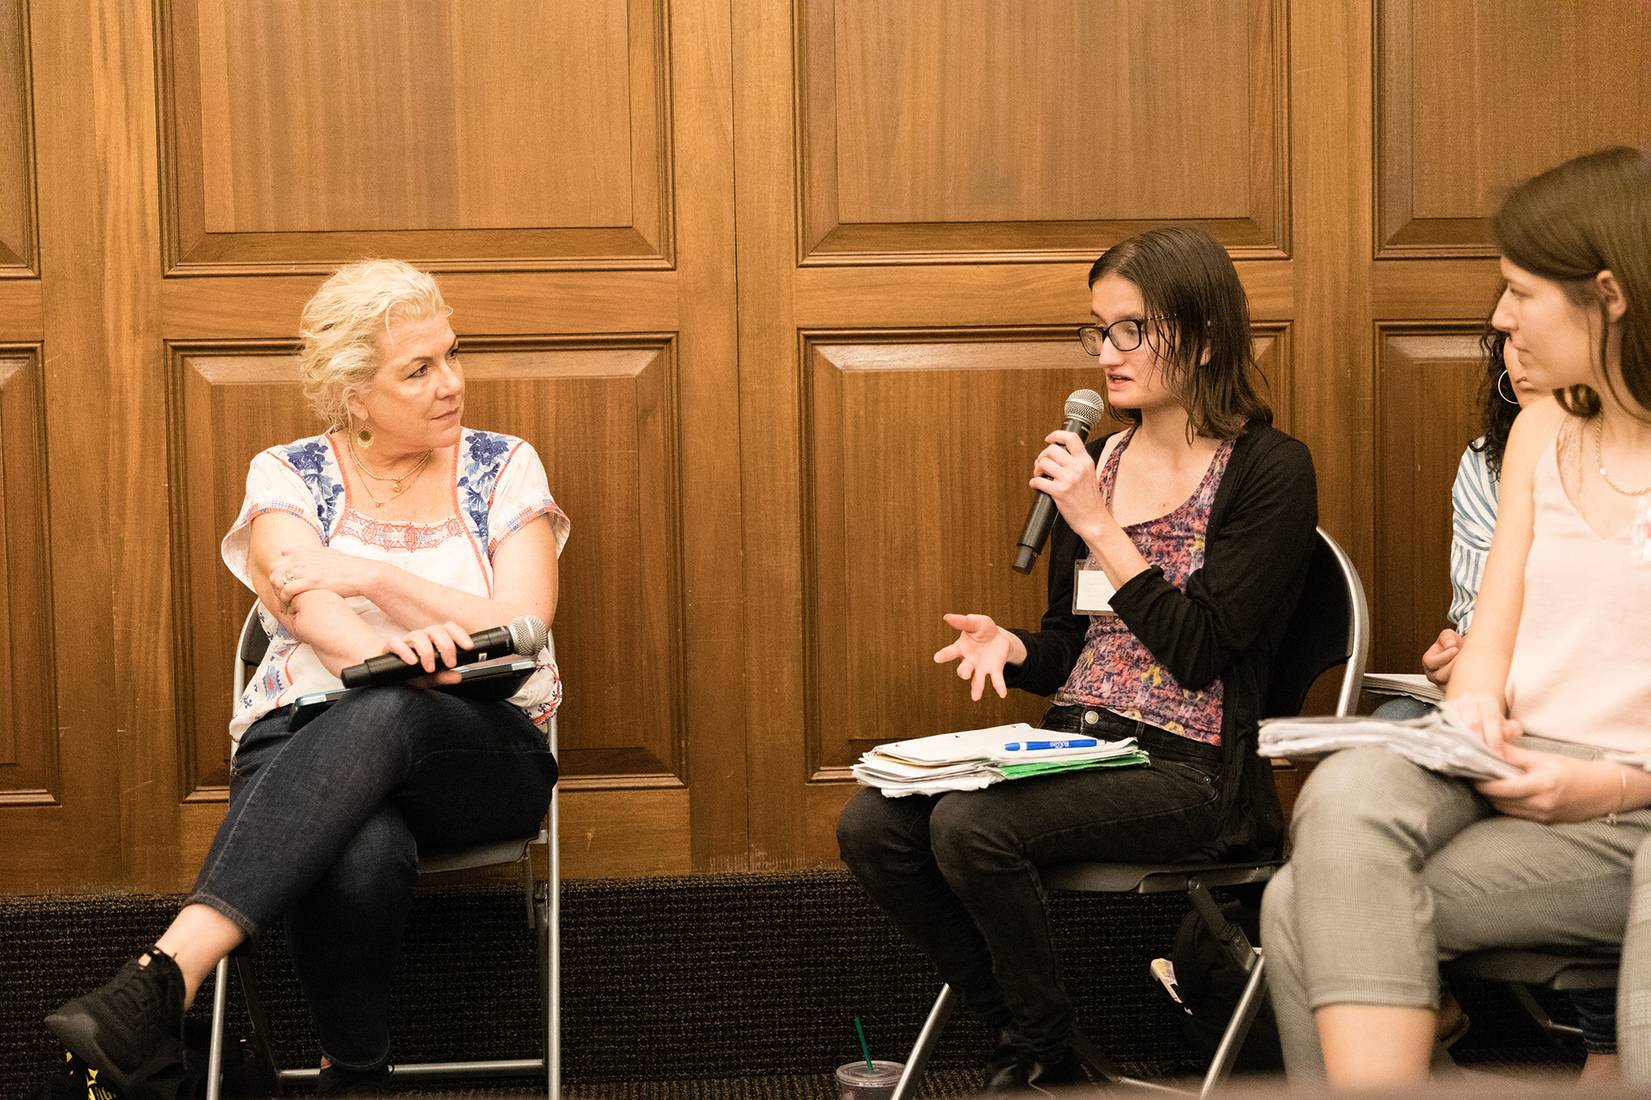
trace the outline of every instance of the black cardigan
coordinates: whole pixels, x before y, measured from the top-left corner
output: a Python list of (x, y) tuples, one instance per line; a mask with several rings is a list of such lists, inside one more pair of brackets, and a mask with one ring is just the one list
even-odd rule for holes
[[(1316, 534), (1316, 484), (1311, 456), (1305, 444), (1266, 424), (1252, 424), (1236, 441), (1210, 510), (1203, 567), (1187, 579), (1184, 591), (1171, 585), (1154, 565), (1123, 584), (1109, 601), (1122, 620), (1182, 686), (1196, 691), (1219, 678), (1223, 683), (1221, 821), (1218, 837), (1206, 848), (1188, 855), (1194, 859), (1240, 859), (1278, 854), (1282, 838), (1282, 818), (1269, 764), (1252, 750), (1275, 653), (1304, 584)], [(1083, 648), (1090, 618), (1071, 612), (1074, 562), (1089, 551), (1063, 519), (1055, 518), (1048, 561), (1048, 606), (1038, 632), (1014, 630), (1028, 649), (1025, 664), (1006, 668), (1006, 684), (1040, 695), (1051, 695), (1065, 683)], [(1087, 445), (1097, 461), (1105, 442), (1104, 437)]]

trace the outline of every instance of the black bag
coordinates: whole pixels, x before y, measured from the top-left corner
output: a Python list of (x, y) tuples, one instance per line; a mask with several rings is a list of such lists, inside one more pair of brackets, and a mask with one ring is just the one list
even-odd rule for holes
[[(1173, 941), (1172, 958), (1178, 992), (1186, 1012), (1183, 1022), (1187, 1042), (1204, 1064), (1211, 1062), (1250, 976), (1195, 908), (1184, 917)], [(1273, 1072), (1283, 1069), (1281, 1046), (1270, 1005), (1264, 999), (1234, 1066), (1246, 1072)], [(1245, 904), (1234, 898), (1219, 904), (1223, 917), (1238, 924), (1253, 945), (1259, 940), (1259, 903)]]
[[(204, 1020), (190, 1019), (185, 1022), (185, 1058), (183, 1063), (162, 1071), (157, 1077), (145, 1083), (145, 1096), (174, 1100), (190, 1100), (205, 1096), (210, 1034), (209, 1024)], [(98, 1079), (97, 1071), (67, 1051), (58, 1070), (46, 1076), (31, 1100), (135, 1100), (131, 1096)], [(254, 1056), (249, 1046), (243, 1042), (227, 1044), (223, 1066), (222, 1095), (226, 1097), (260, 1097), (273, 1095), (274, 1081)]]

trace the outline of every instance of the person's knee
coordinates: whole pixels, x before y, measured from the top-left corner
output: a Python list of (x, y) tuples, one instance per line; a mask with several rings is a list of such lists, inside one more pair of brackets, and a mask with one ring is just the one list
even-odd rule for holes
[(1282, 947), (1293, 939), (1294, 901), (1293, 875), (1290, 866), (1286, 865), (1278, 871), (1268, 883), (1263, 894), (1260, 925), (1261, 947), (1272, 956), (1275, 945)]
[(1018, 848), (1011, 828), (993, 814), (989, 813), (983, 799), (951, 796), (940, 799), (930, 817), (930, 842), (937, 865), (949, 880), (992, 863), (1015, 858)]
[(359, 690), (345, 694), (329, 713), (336, 720), (346, 721), (353, 731), (370, 731), (375, 740), (386, 741), (410, 734), (423, 727), (429, 707), (431, 691), (402, 684), (395, 684)]
[(416, 840), (396, 813), (386, 812), (371, 817), (343, 847), (319, 885), (338, 902), (368, 912), (409, 895), (417, 875), (418, 849)]
[(1319, 835), (1328, 830), (1360, 831), (1371, 827), (1382, 828), (1393, 820), (1395, 809), (1411, 801), (1407, 791), (1427, 774), (1406, 759), (1383, 748), (1371, 747), (1336, 752), (1313, 769), (1292, 810), (1292, 833), (1299, 839), (1306, 832)]
[(875, 790), (863, 789), (846, 803), (839, 817), (836, 830), (840, 856), (849, 867), (861, 867), (876, 862), (888, 850), (894, 822), (888, 799)]

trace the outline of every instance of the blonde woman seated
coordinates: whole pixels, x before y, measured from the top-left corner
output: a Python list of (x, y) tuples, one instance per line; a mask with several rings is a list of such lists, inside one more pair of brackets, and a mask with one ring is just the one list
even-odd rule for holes
[(71, 1049), (127, 1095), (149, 1095), (179, 1071), (183, 1012), (218, 959), (281, 919), (323, 1049), (319, 1092), (353, 1091), (383, 1083), (390, 1051), (386, 1005), (421, 850), (530, 834), (545, 814), (557, 773), (543, 727), (562, 697), (558, 672), (541, 651), (538, 669), (509, 701), (483, 701), (409, 684), (358, 689), (296, 731), (288, 725), (296, 697), (338, 686), (340, 669), (391, 652), (443, 682), (470, 633), (530, 614), (550, 623), (557, 600), (557, 557), (569, 531), (534, 449), (520, 439), (461, 426), (466, 387), (446, 304), (434, 279), (398, 261), (371, 261), (348, 266), (329, 278), (303, 310), (301, 361), (305, 392), (328, 432), (264, 450), (251, 461), (244, 506), (221, 546), (226, 565), (254, 592), (273, 643), (233, 712), (230, 805), (186, 905), (145, 955), (126, 964), (110, 983), (59, 1008), (46, 1024)]
[(1339, 753), (1314, 770), (1295, 807), (1292, 863), (1270, 884), (1264, 903), (1263, 942), (1288, 1071), (1293, 1078), (1348, 1087), (1410, 1085), (1426, 1077), (1435, 1034), (1439, 959), (1499, 946), (1623, 951), (1618, 998), (1618, 1048), (1625, 1077), (1651, 1082), (1651, 777), (1612, 755), (1651, 752), (1651, 549), (1646, 543), (1651, 491), (1651, 155), (1620, 147), (1570, 161), (1519, 186), (1494, 220), (1507, 287), (1493, 316), (1533, 383), (1559, 394), (1519, 413), (1504, 454), (1497, 520), (1473, 624), (1449, 678), (1447, 700), (1496, 752), (1523, 770), (1514, 778), (1472, 784), (1426, 771), (1381, 748)]

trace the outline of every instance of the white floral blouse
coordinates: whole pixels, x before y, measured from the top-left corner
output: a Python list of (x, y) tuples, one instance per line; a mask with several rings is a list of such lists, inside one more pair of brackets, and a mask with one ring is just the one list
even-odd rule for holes
[[(224, 562), (241, 582), (252, 588), (248, 567), (251, 522), (269, 512), (289, 513), (314, 525), (324, 545), (340, 552), (391, 563), (422, 578), (480, 596), (492, 595), (492, 556), (509, 537), (539, 515), (550, 517), (558, 556), (568, 537), (570, 522), (550, 494), (545, 471), (533, 447), (519, 438), (464, 428), (455, 451), (454, 515), (435, 523), (378, 520), (356, 511), (331, 434), (303, 439), (263, 451), (250, 463), (244, 505), (220, 547)], [(258, 613), (272, 640), (265, 657), (235, 705), (230, 731), (234, 743), (256, 719), (309, 693), (340, 687), (340, 681), (325, 669), (309, 645), (300, 642), (260, 603)], [(541, 725), (554, 713), (562, 698), (562, 680), (546, 649), (538, 655), (539, 669), (510, 701)], [(387, 641), (406, 633), (364, 597), (354, 597), (349, 605)]]

